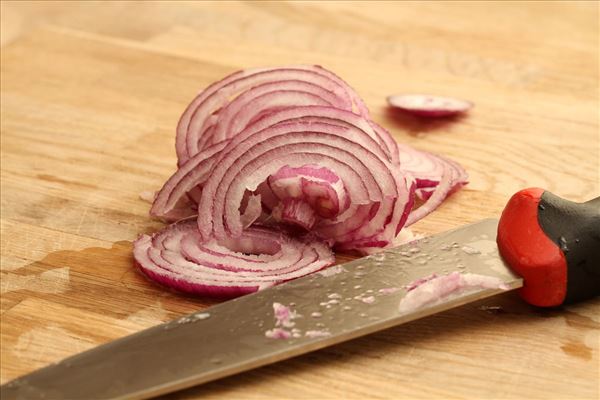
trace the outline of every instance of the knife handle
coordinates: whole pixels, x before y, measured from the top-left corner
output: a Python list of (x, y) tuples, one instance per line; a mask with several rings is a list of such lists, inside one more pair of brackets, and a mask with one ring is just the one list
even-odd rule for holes
[(524, 279), (524, 285), (520, 292), (521, 297), (527, 302), (535, 306), (549, 307), (576, 302), (600, 295), (600, 196), (585, 203), (576, 203), (561, 198), (539, 188), (529, 188), (518, 192), (512, 196), (505, 208), (499, 221), (497, 239), (499, 251), (512, 270)]

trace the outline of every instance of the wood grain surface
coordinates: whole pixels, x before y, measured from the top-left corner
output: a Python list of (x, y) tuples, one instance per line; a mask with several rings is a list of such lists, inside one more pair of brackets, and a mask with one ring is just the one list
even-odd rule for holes
[[(599, 80), (598, 2), (297, 2), (179, 2), (1, 2), (1, 383), (94, 346), (214, 304), (210, 299), (187, 297), (162, 290), (141, 277), (132, 267), (131, 243), (141, 232), (151, 232), (162, 226), (148, 217), (149, 205), (138, 198), (140, 191), (158, 189), (175, 167), (174, 130), (179, 115), (200, 88), (238, 68), (307, 62), (322, 64), (342, 76), (363, 96), (378, 122), (390, 129), (399, 142), (447, 155), (465, 165), (472, 182), (414, 228), (417, 233), (434, 233), (485, 217), (498, 216), (510, 195), (521, 188), (538, 185), (569, 199), (582, 201), (600, 195)], [(176, 398), (387, 398), (599, 399), (600, 299), (554, 310), (537, 310), (522, 303), (515, 293), (509, 293), (311, 354), (172, 395)], [(448, 122), (430, 122), (391, 113), (385, 107), (386, 95), (405, 92), (423, 92), (467, 98), (477, 104), (468, 117)], [(484, 310), (489, 305), (502, 307), (499, 313)]]

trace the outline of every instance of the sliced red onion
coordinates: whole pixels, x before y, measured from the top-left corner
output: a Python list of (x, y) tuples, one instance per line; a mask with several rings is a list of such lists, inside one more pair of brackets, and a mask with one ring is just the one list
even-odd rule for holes
[(427, 152), (418, 150), (406, 145), (399, 145), (401, 169), (405, 172), (410, 174), (415, 178), (417, 189), (428, 188), (432, 188), (438, 185), (444, 172), (450, 169), (454, 169), (456, 178), (452, 185), (463, 185), (467, 183), (468, 179), (468, 175), (464, 169), (457, 163), (444, 157)]
[[(247, 92), (242, 96), (246, 102), (235, 114), (231, 116), (227, 115), (229, 121), (221, 116), (229, 113), (231, 106), (237, 105), (235, 101), (219, 113), (219, 117), (215, 126), (211, 128), (211, 134), (204, 133), (198, 144), (199, 149), (234, 136), (250, 124), (257, 121), (274, 112), (295, 106), (331, 106), (336, 103), (331, 103), (324, 98), (310, 92), (277, 90), (272, 92), (266, 93), (259, 96), (247, 99), (245, 95), (253, 93)], [(220, 122), (224, 119), (223, 124)]]
[(426, 202), (416, 209), (411, 212), (408, 216), (405, 226), (409, 226), (413, 224), (426, 216), (437, 208), (449, 194), (452, 188), (453, 178), (454, 176), (453, 171), (445, 171), (439, 183), (431, 195), (426, 201)]
[(465, 113), (473, 107), (473, 104), (467, 101), (453, 98), (419, 94), (407, 94), (403, 95), (398, 95), (390, 96), (386, 99), (391, 106), (416, 115), (426, 117), (445, 117)]
[[(392, 200), (399, 195), (391, 170), (391, 165), (387, 165), (366, 148), (344, 137), (345, 130), (339, 127), (318, 123), (307, 125), (299, 123), (277, 125), (254, 134), (238, 135), (232, 143), (241, 141), (240, 145), (226, 147), (223, 152), (226, 156), (219, 161), (219, 171), (212, 174), (207, 182), (199, 208), (199, 227), (203, 237), (211, 237), (211, 227), (215, 236), (220, 238), (241, 233), (238, 208), (243, 194), (241, 189), (253, 191), (262, 182), (285, 166), (300, 167), (308, 163), (317, 163), (335, 171), (338, 176), (345, 182), (349, 197), (357, 204), (382, 201), (389, 196)], [(380, 171), (375, 177), (370, 171)]]
[[(346, 164), (337, 162), (331, 154), (340, 154), (346, 152), (331, 146), (331, 142), (336, 140), (343, 145), (353, 146), (360, 152), (360, 146), (344, 138), (344, 131), (338, 127), (320, 124), (281, 124), (259, 132), (253, 136), (251, 132), (244, 136), (240, 144), (235, 143), (242, 135), (241, 133), (224, 151), (225, 157), (219, 161), (219, 170), (215, 171), (205, 189), (215, 191), (221, 180), (225, 175), (230, 165), (243, 165), (247, 160), (259, 165), (257, 154), (262, 150), (269, 150), (269, 159), (279, 159), (280, 166), (270, 173), (274, 174), (281, 168), (290, 164), (288, 160), (281, 159), (285, 152), (290, 151), (290, 146), (294, 145), (294, 149), (298, 151), (314, 152), (315, 147), (323, 149), (325, 153), (330, 153), (329, 157), (323, 155), (329, 164), (333, 163), (350, 174), (355, 174), (354, 182), (362, 182), (359, 186), (353, 185), (357, 190), (362, 188), (361, 197), (354, 200), (363, 201), (368, 201), (368, 194), (365, 189), (369, 191), (376, 201), (380, 198), (381, 193), (374, 180), (367, 170), (364, 164), (352, 155), (347, 155), (355, 167), (354, 171)], [(311, 161), (300, 157), (297, 161), (299, 167)], [(208, 201), (209, 196), (205, 196), (207, 209), (212, 208), (212, 202)], [(362, 171), (366, 175), (364, 179), (357, 175), (356, 170)], [(282, 145), (283, 149), (273, 154), (272, 149)], [(306, 142), (309, 137), (315, 138), (315, 143)], [(373, 163), (378, 163), (376, 157), (369, 157)], [(306, 132), (309, 128), (313, 131), (317, 129), (323, 132)], [(363, 154), (367, 154), (365, 149), (361, 149)], [(231, 178), (236, 177), (230, 173)], [(319, 158), (319, 153), (314, 155)]]
[(356, 93), (338, 77), (323, 68), (316, 66), (293, 66), (283, 68), (261, 69), (239, 71), (208, 87), (197, 96), (188, 107), (180, 119), (177, 130), (177, 140), (176, 147), (180, 165), (203, 149), (198, 146), (199, 139), (213, 124), (207, 122), (211, 115), (228, 104), (230, 98), (251, 88), (271, 82), (277, 82), (293, 80), (307, 82), (323, 88), (331, 92), (345, 103), (343, 108), (351, 111), (355, 108), (361, 114), (368, 115), (368, 111)]
[[(245, 133), (253, 133), (282, 122), (287, 121), (292, 122), (296, 121), (328, 123), (348, 128), (348, 136), (353, 139), (360, 137), (364, 140), (372, 140), (376, 142), (389, 160), (396, 164), (398, 160), (398, 150), (397, 145), (389, 133), (385, 130), (373, 122), (349, 111), (332, 107), (314, 106), (306, 106), (304, 107), (296, 107), (290, 108), (276, 112), (254, 123), (246, 128)], [(371, 139), (364, 137), (364, 133), (371, 138)], [(233, 140), (240, 141), (239, 137)], [(362, 131), (359, 135), (356, 133)]]
[(387, 130), (379, 125), (373, 121), (368, 121), (372, 128), (381, 139), (385, 143), (390, 155), (391, 160), (394, 164), (398, 164), (400, 162), (399, 157), (399, 149), (398, 144)]
[(400, 150), (400, 167), (403, 171), (411, 174), (415, 178), (417, 190), (424, 187), (434, 187), (438, 184), (445, 169), (439, 158), (433, 154), (415, 149), (407, 145), (399, 144), (398, 146)]
[(350, 201), (348, 197), (342, 180), (333, 172), (327, 169), (316, 166), (305, 165), (299, 168), (292, 168), (285, 166), (268, 178), (268, 184), (275, 196), (282, 201), (289, 198), (301, 199), (321, 217), (326, 218), (332, 218), (349, 207)]
[(257, 220), (260, 216), (262, 212), (262, 207), (260, 195), (250, 194), (252, 195), (247, 196), (247, 200), (242, 202), (242, 206), (239, 208), (244, 210), (241, 216), (241, 221), (244, 229), (252, 225), (253, 222)]
[(309, 231), (314, 225), (316, 221), (316, 214), (314, 209), (305, 201), (295, 198), (286, 198), (271, 211), (275, 221), (297, 225)]
[(169, 179), (158, 193), (149, 214), (153, 216), (172, 221), (179, 219), (170, 215), (178, 204), (190, 191), (203, 183), (209, 175), (212, 169), (214, 161), (219, 157), (221, 151), (227, 143), (223, 142), (210, 147), (194, 156), (178, 169), (174, 175)]
[(342, 109), (348, 106), (347, 100), (336, 96), (331, 92), (317, 85), (307, 82), (295, 80), (288, 80), (268, 83), (252, 88), (239, 96), (220, 111), (212, 137), (212, 142), (219, 142), (235, 135), (245, 128), (250, 122), (259, 119), (265, 111), (282, 109), (307, 105), (326, 105)]
[[(391, 244), (404, 226), (415, 222), (432, 211), (451, 193), (467, 183), (466, 171), (453, 161), (403, 145), (398, 146), (388, 131), (371, 120), (367, 108), (355, 92), (336, 75), (317, 65), (239, 71), (208, 87), (197, 96), (181, 117), (177, 130), (178, 169), (158, 193), (151, 209), (151, 215), (170, 221), (184, 219), (151, 236), (143, 235), (134, 245), (135, 260), (144, 274), (160, 283), (185, 292), (229, 297), (251, 292), (319, 270), (334, 263), (330, 247), (367, 253)], [(416, 196), (427, 201), (413, 211)], [(187, 218), (196, 213), (196, 221)]]
[(316, 181), (302, 177), (300, 183), (302, 194), (307, 203), (312, 207), (319, 216), (323, 218), (330, 219), (338, 215), (349, 207), (350, 203), (350, 199), (347, 195), (343, 182), (339, 181), (334, 183)]
[[(237, 239), (230, 239), (229, 248), (213, 240), (200, 244), (196, 223), (189, 220), (170, 225), (152, 236), (142, 235), (134, 244), (134, 256), (137, 264), (144, 274), (161, 284), (189, 293), (222, 297), (232, 297), (252, 292), (320, 270), (334, 263), (334, 256), (326, 245), (317, 241), (294, 239), (281, 233), (258, 227), (250, 227)], [(268, 255), (252, 255), (269, 249)]]
[[(464, 169), (457, 163), (441, 156), (435, 155), (431, 153), (417, 150), (406, 145), (399, 145), (400, 151), (400, 167), (404, 172), (414, 176), (416, 183), (416, 195), (421, 199), (426, 200), (430, 198), (435, 191), (444, 190), (445, 194), (441, 200), (458, 190), (468, 182), (468, 175)], [(445, 188), (437, 189), (445, 173), (450, 175), (449, 188)]]
[(381, 224), (383, 228), (377, 228), (381, 221), (375, 217), (370, 221), (362, 226), (357, 230), (342, 238), (336, 238), (340, 243), (335, 246), (340, 250), (357, 250), (367, 254), (371, 254), (379, 248), (388, 246), (393, 244), (394, 240), (406, 222), (414, 201), (414, 186), (410, 185), (409, 188), (392, 203), (392, 207), (391, 215), (387, 213), (386, 209), (382, 206), (379, 211), (379, 215), (387, 215), (387, 220)]
[[(243, 137), (283, 122), (290, 121), (304, 121), (307, 117), (311, 118), (305, 122), (318, 122), (318, 121), (341, 125), (347, 129), (345, 135), (360, 142), (378, 155), (382, 160), (389, 159), (390, 150), (385, 147), (384, 137), (390, 133), (380, 134), (376, 133), (368, 122), (353, 113), (329, 107), (298, 107), (277, 112), (260, 120), (245, 129)], [(161, 190), (151, 210), (151, 215), (170, 221), (177, 220), (168, 214), (179, 200), (187, 194), (196, 202), (200, 200), (195, 188), (202, 186), (212, 168), (214, 163), (222, 154), (220, 153), (228, 143), (224, 141), (210, 147), (195, 156), (183, 164), (177, 172), (169, 179)], [(236, 138), (234, 142), (242, 140)], [(375, 143), (380, 143), (379, 148)]]

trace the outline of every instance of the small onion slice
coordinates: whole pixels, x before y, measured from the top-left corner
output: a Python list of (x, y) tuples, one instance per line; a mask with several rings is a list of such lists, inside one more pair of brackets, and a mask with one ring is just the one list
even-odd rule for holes
[(473, 103), (463, 100), (447, 97), (418, 94), (405, 94), (403, 95), (394, 95), (387, 98), (389, 105), (393, 107), (410, 113), (418, 116), (427, 117), (447, 117), (465, 113), (473, 107)]

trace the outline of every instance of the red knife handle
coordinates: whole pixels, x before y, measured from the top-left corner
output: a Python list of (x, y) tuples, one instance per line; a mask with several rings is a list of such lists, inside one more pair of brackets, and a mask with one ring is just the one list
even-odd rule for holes
[(538, 306), (549, 307), (576, 302), (600, 295), (600, 197), (584, 203), (575, 203), (561, 198), (539, 188), (529, 188), (518, 192), (512, 196), (505, 208), (499, 221), (497, 241), (500, 254), (514, 272), (524, 278), (524, 285), (520, 292), (521, 297), (529, 303)]

